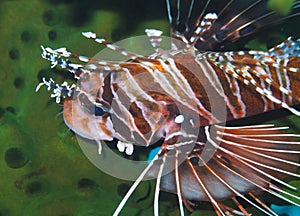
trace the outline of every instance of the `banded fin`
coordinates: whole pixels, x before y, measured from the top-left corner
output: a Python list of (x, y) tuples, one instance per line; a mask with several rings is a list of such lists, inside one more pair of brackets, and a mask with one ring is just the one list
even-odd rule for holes
[[(230, 215), (234, 213), (242, 215), (251, 215), (242, 205), (238, 200), (243, 200), (267, 215), (276, 215), (256, 194), (261, 191), (268, 193), (291, 204), (299, 206), (298, 202), (300, 198), (292, 193), (284, 191), (279, 187), (285, 187), (295, 191), (296, 188), (286, 183), (283, 179), (288, 176), (299, 178), (300, 176), (296, 171), (300, 165), (298, 161), (300, 150), (300, 142), (296, 140), (300, 135), (285, 133), (286, 127), (275, 127), (271, 125), (246, 126), (242, 127), (225, 127), (216, 125), (211, 127), (207, 126), (203, 128), (206, 139), (206, 143), (195, 143), (193, 150), (188, 153), (181, 151), (184, 144), (177, 143), (174, 145), (163, 144), (160, 150), (130, 189), (113, 215), (118, 215), (133, 192), (140, 182), (147, 176), (152, 176), (157, 177), (157, 181), (154, 200), (154, 215), (159, 215), (159, 190), (177, 193), (181, 215), (184, 215), (183, 207), (183, 203), (187, 205), (188, 209), (192, 210), (192, 200), (209, 201), (215, 209), (217, 215)], [(202, 148), (207, 145), (211, 146), (216, 152), (209, 161), (205, 161), (205, 152)], [(238, 209), (227, 206), (222, 202), (227, 199), (231, 199)], [(169, 173), (164, 172), (172, 167), (173, 171)]]
[[(193, 151), (179, 167), (178, 169), (180, 181), (180, 186), (182, 194), (182, 199), (201, 200), (206, 200), (212, 203), (217, 213), (224, 216), (228, 210), (220, 201), (235, 196), (240, 198), (257, 208), (268, 215), (273, 215), (269, 209), (244, 195), (250, 192), (254, 194), (256, 190), (262, 190), (276, 196), (281, 199), (287, 199), (280, 195), (281, 189), (276, 185), (270, 182), (270, 178), (275, 182), (291, 189), (295, 189), (281, 180), (288, 175), (299, 178), (299, 174), (295, 173), (296, 168), (300, 166), (298, 162), (300, 146), (298, 142), (292, 139), (300, 136), (296, 135), (291, 135), (285, 134), (283, 128), (276, 128), (271, 125), (263, 126), (235, 127), (230, 128), (225, 127), (215, 126), (216, 134), (210, 133), (208, 127), (204, 128), (207, 140), (206, 145), (212, 145), (218, 149), (212, 159), (206, 163), (203, 160), (201, 149), (201, 145), (196, 145)], [(161, 189), (176, 193), (178, 188), (174, 172), (162, 177)], [(263, 142), (263, 148), (254, 150), (250, 147), (259, 147)], [(279, 152), (266, 151), (263, 149), (274, 150), (278, 150)], [(293, 194), (286, 194), (291, 198), (295, 198)], [(247, 142), (247, 138), (251, 139), (251, 144)], [(278, 140), (277, 145), (271, 142)], [(279, 143), (282, 138), (286, 141)], [(276, 137), (284, 136), (277, 140)], [(209, 184), (207, 182), (215, 182)], [(269, 138), (274, 135), (274, 138)]]
[[(95, 58), (91, 58), (86, 56), (75, 54), (71, 52), (64, 48), (53, 49), (49, 47), (45, 47), (41, 46), (42, 50), (42, 58), (43, 58), (51, 62), (51, 68), (58, 66), (63, 69), (67, 69), (70, 73), (74, 74), (74, 78), (78, 79), (85, 74), (90, 74), (94, 72), (98, 73), (115, 71), (116, 72), (124, 71), (124, 68), (130, 67), (134, 67), (140, 64), (136, 62), (118, 61), (109, 61)], [(125, 55), (126, 57), (134, 59), (135, 58), (139, 58), (144, 59), (144, 57), (133, 54), (126, 50), (118, 47), (114, 45), (112, 49)], [(82, 64), (74, 63), (73, 60), (82, 62)], [(112, 46), (109, 47), (112, 48)]]
[[(198, 37), (196, 48), (201, 51), (210, 50), (216, 50), (222, 47), (226, 44), (233, 42), (239, 39), (250, 35), (259, 31), (260, 29), (277, 23), (299, 14), (299, 7), (300, 1), (296, 1), (293, 5), (293, 9), (291, 13), (285, 17), (280, 15), (268, 8), (268, 1), (264, 0), (254, 0), (248, 1), (230, 0), (220, 1), (217, 3), (211, 0), (200, 1), (192, 0), (167, 0), (168, 15), (171, 27), (171, 37), (184, 42), (192, 43), (195, 32), (200, 27), (202, 22), (205, 21), (205, 17), (207, 14), (214, 13), (218, 18), (205, 32)], [(179, 46), (175, 39), (174, 43)], [(178, 49), (183, 47), (177, 47)]]
[(163, 50), (161, 47), (161, 43), (162, 39), (161, 36), (163, 32), (159, 30), (153, 29), (146, 29), (145, 32), (149, 38), (150, 41), (152, 46), (156, 52), (156, 53), (160, 53), (164, 51)]

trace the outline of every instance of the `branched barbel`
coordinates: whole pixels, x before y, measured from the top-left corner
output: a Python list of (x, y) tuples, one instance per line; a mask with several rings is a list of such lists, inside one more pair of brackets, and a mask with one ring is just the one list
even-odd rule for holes
[[(260, 125), (231, 127), (225, 126), (225, 122), (251, 116), (279, 108), (284, 108), (299, 116), (300, 112), (292, 106), (300, 102), (299, 84), (300, 86), (300, 40), (289, 39), (267, 51), (215, 51), (227, 44), (254, 33), (266, 26), (297, 15), (300, 1), (294, 3), (292, 13), (283, 18), (266, 7), (267, 1), (259, 0), (249, 2), (234, 0), (223, 1), (213, 6), (214, 1), (189, 0), (191, 1), (166, 0), (171, 28), (171, 50), (165, 50), (161, 48), (162, 31), (147, 28), (146, 33), (155, 52), (145, 56), (130, 52), (98, 37), (93, 32), (83, 32), (84, 36), (113, 50), (127, 57), (128, 61), (109, 61), (73, 54), (64, 48), (54, 49), (42, 47), (42, 57), (50, 61), (53, 67), (58, 66), (72, 72), (79, 84), (70, 86), (65, 82), (61, 85), (56, 84), (52, 79), (43, 81), (36, 90), (45, 84), (58, 104), (64, 98), (64, 119), (69, 128), (79, 135), (97, 142), (100, 154), (102, 150), (101, 140), (119, 139), (117, 146), (120, 151), (130, 155), (134, 153), (134, 145), (149, 146), (160, 141), (162, 142), (160, 149), (129, 190), (113, 215), (118, 215), (136, 188), (143, 179), (153, 177), (157, 178), (154, 199), (154, 215), (159, 215), (159, 195), (161, 190), (177, 194), (181, 215), (185, 214), (183, 204), (192, 212), (193, 200), (210, 202), (214, 208), (217, 215), (251, 215), (241, 204), (241, 200), (248, 203), (267, 215), (278, 215), (260, 199), (259, 192), (266, 192), (297, 206), (299, 197), (283, 190), (280, 186), (294, 190), (298, 189), (283, 181), (286, 176), (300, 177), (296, 172), (300, 150), (300, 142), (296, 140), (300, 135), (285, 133), (286, 127), (276, 127), (272, 125)], [(236, 209), (226, 205), (223, 201), (230, 199), (236, 204)], [(88, 64), (72, 63), (74, 59)]]

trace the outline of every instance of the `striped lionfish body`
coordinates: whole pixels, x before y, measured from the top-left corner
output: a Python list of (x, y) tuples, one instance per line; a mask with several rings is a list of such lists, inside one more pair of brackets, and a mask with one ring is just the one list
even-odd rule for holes
[[(171, 50), (164, 50), (160, 47), (162, 31), (147, 28), (146, 33), (155, 53), (144, 56), (130, 52), (97, 37), (95, 33), (85, 31), (84, 36), (106, 46), (127, 57), (127, 61), (114, 62), (72, 54), (64, 48), (54, 50), (43, 47), (42, 57), (50, 61), (53, 67), (57, 65), (70, 71), (78, 80), (78, 84), (70, 86), (66, 83), (59, 85), (44, 79), (37, 89), (43, 84), (54, 91), (51, 97), (55, 97), (57, 103), (64, 97), (64, 119), (67, 126), (77, 134), (97, 142), (101, 153), (101, 140), (110, 141), (117, 138), (119, 150), (129, 155), (133, 153), (135, 144), (149, 148), (154, 144), (161, 143), (160, 150), (137, 179), (113, 214), (118, 215), (140, 182), (146, 178), (153, 177), (157, 178), (154, 200), (154, 214), (159, 215), (159, 194), (161, 190), (177, 194), (181, 216), (184, 212), (183, 203), (191, 212), (194, 208), (193, 201), (209, 201), (214, 208), (217, 215), (251, 215), (241, 204), (241, 200), (248, 203), (267, 215), (277, 215), (259, 196), (259, 192), (267, 192), (294, 205), (298, 205), (300, 198), (281, 189), (282, 186), (293, 190), (297, 189), (283, 181), (286, 176), (300, 177), (296, 172), (298, 165), (300, 142), (295, 140), (299, 135), (285, 133), (285, 127), (276, 127), (272, 125), (265, 125), (230, 127), (224, 124), (229, 121), (251, 116), (279, 108), (284, 108), (299, 116), (300, 112), (292, 107), (300, 102), (300, 41), (290, 38), (267, 51), (219, 51), (227, 44), (256, 32), (265, 26), (296, 15), (300, 2), (295, 2), (291, 14), (283, 18), (266, 7), (267, 1), (262, 0), (248, 1), (229, 0), (216, 4), (209, 0), (193, 0), (187, 1), (167, 0), (167, 6), (171, 28)], [(222, 201), (232, 199), (237, 208), (229, 207)], [(86, 65), (72, 63), (72, 59), (88, 63)]]

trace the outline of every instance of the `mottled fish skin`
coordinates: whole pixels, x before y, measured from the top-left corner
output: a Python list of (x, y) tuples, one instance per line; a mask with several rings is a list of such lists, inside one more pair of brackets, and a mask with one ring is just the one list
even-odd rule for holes
[[(296, 171), (299, 165), (300, 142), (296, 140), (300, 135), (286, 133), (287, 127), (277, 127), (273, 125), (256, 125), (232, 127), (225, 126), (226, 122), (252, 116), (283, 107), (299, 117), (300, 111), (294, 108), (300, 99), (300, 41), (290, 37), (280, 44), (266, 51), (253, 50), (249, 51), (221, 51), (225, 45), (252, 34), (272, 24), (299, 14), (300, 1), (295, 1), (291, 14), (283, 17), (267, 8), (267, 0), (255, 0), (249, 1), (229, 0), (218, 2), (211, 0), (166, 0), (171, 30), (171, 50), (161, 49), (162, 31), (147, 28), (146, 33), (155, 52), (146, 56), (133, 53), (108, 42), (92, 32), (84, 32), (83, 36), (107, 47), (127, 57), (128, 61), (113, 62), (74, 54), (64, 48), (54, 49), (42, 47), (42, 57), (50, 61), (53, 67), (58, 66), (74, 74), (78, 84), (69, 86), (65, 81), (62, 85), (55, 84), (52, 79), (43, 81), (36, 90), (45, 84), (58, 104), (64, 98), (64, 120), (67, 126), (77, 134), (97, 142), (101, 153), (101, 140), (119, 139), (117, 149), (129, 155), (133, 154), (135, 145), (147, 147), (163, 139), (161, 148), (135, 182), (113, 214), (118, 216), (135, 189), (144, 178), (154, 177), (157, 179), (154, 198), (154, 215), (159, 215), (159, 195), (161, 190), (177, 194), (180, 214), (184, 215), (183, 204), (190, 211), (194, 210), (193, 201), (209, 201), (214, 208), (217, 215), (251, 215), (240, 203), (241, 199), (267, 215), (277, 215), (271, 208), (266, 205), (260, 196), (260, 192), (266, 192), (293, 205), (298, 205), (300, 198), (283, 190), (279, 186), (294, 190), (298, 189), (283, 181), (286, 176), (300, 178)], [(231, 200), (237, 206), (233, 208), (223, 203), (224, 200)], [(82, 64), (72, 63), (73, 60), (80, 60)]]

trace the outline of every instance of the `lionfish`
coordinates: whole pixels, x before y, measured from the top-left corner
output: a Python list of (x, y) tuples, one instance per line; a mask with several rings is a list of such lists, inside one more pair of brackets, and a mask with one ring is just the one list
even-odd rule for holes
[[(159, 143), (159, 150), (133, 184), (113, 214), (118, 215), (141, 181), (146, 178), (155, 177), (156, 181), (154, 196), (154, 215), (159, 215), (159, 202), (160, 190), (177, 194), (180, 214), (184, 215), (184, 206), (190, 211), (194, 211), (196, 201), (210, 202), (217, 215), (251, 215), (245, 208), (245, 204), (255, 207), (266, 215), (277, 215), (262, 199), (262, 192), (268, 193), (291, 204), (299, 206), (299, 197), (280, 188), (284, 187), (293, 190), (298, 190), (283, 180), (289, 176), (299, 178), (297, 172), (300, 142), (296, 140), (299, 135), (286, 132), (287, 127), (277, 127), (271, 124), (255, 125), (225, 126), (232, 121), (283, 107), (299, 117), (300, 113), (294, 106), (300, 102), (300, 40), (289, 39), (266, 51), (221, 51), (225, 45), (250, 35), (267, 26), (297, 15), (300, 1), (295, 2), (289, 15), (281, 16), (267, 7), (268, 2), (264, 0), (247, 1), (229, 0), (215, 2), (210, 0), (166, 0), (167, 10), (171, 28), (171, 48), (167, 50), (161, 47), (162, 31), (151, 29), (145, 31), (154, 51), (148, 55), (140, 55), (131, 52), (96, 36), (94, 32), (84, 32), (83, 36), (103, 45), (125, 56), (129, 60), (123, 61), (110, 61), (73, 54), (65, 48), (54, 49), (42, 47), (42, 57), (50, 61), (53, 67), (58, 66), (66, 69), (78, 79), (77, 85), (56, 84), (53, 79), (43, 81), (37, 86), (37, 90), (44, 84), (59, 104), (63, 97), (63, 115), (66, 125), (78, 135), (97, 142), (101, 154), (101, 140), (109, 141), (118, 140), (117, 145), (120, 151), (130, 155), (134, 153), (134, 144), (150, 148), (155, 143)], [(227, 199), (232, 201), (233, 205), (228, 205)]]

